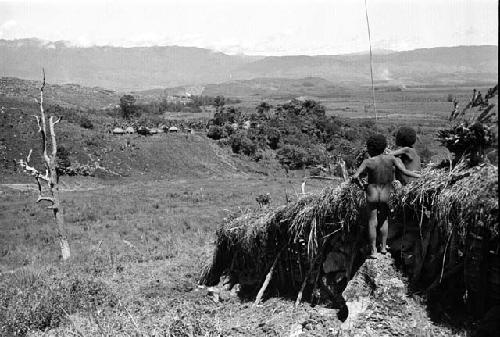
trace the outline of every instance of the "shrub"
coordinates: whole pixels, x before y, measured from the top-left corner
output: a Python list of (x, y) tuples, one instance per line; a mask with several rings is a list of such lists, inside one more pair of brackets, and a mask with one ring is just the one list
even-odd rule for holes
[(237, 128), (235, 129), (232, 124), (225, 124), (223, 128), (223, 133), (225, 136), (226, 137), (230, 136), (236, 132)]
[(343, 137), (352, 142), (353, 141), (358, 140), (360, 137), (359, 133), (356, 129), (348, 128), (343, 131)]
[(256, 144), (243, 133), (242, 132), (238, 132), (230, 136), (229, 141), (231, 147), (233, 152), (236, 153), (241, 153), (250, 156), (255, 154), (257, 149), (257, 148)]
[(224, 131), (224, 128), (220, 126), (216, 125), (211, 125), (207, 133), (207, 137), (212, 138), (210, 139), (218, 140), (227, 136)]
[(495, 135), (494, 135), (491, 127), (485, 124), (478, 122), (471, 125), (466, 121), (463, 121), (447, 129), (441, 130), (439, 131), (438, 136), (439, 141), (451, 152), (455, 154), (455, 160), (458, 160), (465, 155), (470, 156), (470, 158), (476, 160), (484, 151), (486, 149), (492, 145), (495, 139)]
[(70, 154), (70, 152), (63, 145), (59, 145), (57, 148), (56, 168), (59, 175), (61, 175), (64, 173), (65, 169), (71, 166), (71, 162), (69, 158)]
[(307, 159), (308, 154), (305, 149), (294, 145), (285, 145), (277, 151), (278, 159), (282, 165), (287, 167), (290, 169), (301, 169), (305, 166)]
[(334, 157), (339, 157), (343, 159), (346, 164), (346, 168), (351, 170), (357, 168), (358, 163), (357, 158), (359, 154), (364, 148), (349, 141), (343, 138), (336, 138), (328, 144), (327, 149)]
[(80, 120), (80, 126), (83, 128), (88, 129), (92, 129), (94, 128), (93, 124), (88, 118), (84, 117), (83, 116)]
[(270, 148), (274, 150), (278, 148), (281, 137), (281, 135), (279, 129), (274, 127), (268, 127), (264, 130), (267, 140), (267, 144)]
[(454, 161), (457, 162), (462, 158), (467, 159), (471, 165), (475, 165), (484, 160), (486, 151), (494, 145), (497, 141), (498, 134), (497, 127), (497, 122), (493, 120), (496, 113), (494, 108), (496, 104), (487, 102), (489, 99), (498, 95), (498, 84), (494, 87), (489, 89), (484, 99), (477, 98), (466, 104), (465, 108), (461, 111), (455, 108), (449, 117), (451, 124), (449, 127), (438, 131), (438, 140), (455, 156)]

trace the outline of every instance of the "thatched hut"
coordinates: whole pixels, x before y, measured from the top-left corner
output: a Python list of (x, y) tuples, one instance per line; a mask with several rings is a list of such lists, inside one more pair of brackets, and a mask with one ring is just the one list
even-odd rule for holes
[[(307, 300), (321, 298), (321, 290), (327, 288), (339, 293), (366, 256), (364, 196), (360, 189), (346, 182), (337, 187), (327, 187), (320, 194), (305, 196), (290, 204), (269, 210), (244, 214), (221, 225), (216, 234), (216, 245), (212, 262), (202, 275), (201, 283), (209, 285), (217, 284), (222, 276), (227, 276), (232, 284), (239, 283), (254, 295), (264, 282), (268, 295), (275, 294), (302, 297)], [(473, 168), (459, 166), (454, 169), (425, 169), (422, 178), (396, 190), (393, 195), (390, 225), (392, 234), (390, 243), (393, 255), (408, 274), (413, 285), (431, 295), (435, 293), (446, 294), (448, 300), (459, 300), (465, 297), (468, 305), (477, 312), (484, 313), (488, 308), (500, 303), (498, 279), (500, 275), (499, 263), (498, 192), (498, 167), (484, 164)], [(434, 290), (445, 288), (452, 283), (452, 291), (446, 292)]]

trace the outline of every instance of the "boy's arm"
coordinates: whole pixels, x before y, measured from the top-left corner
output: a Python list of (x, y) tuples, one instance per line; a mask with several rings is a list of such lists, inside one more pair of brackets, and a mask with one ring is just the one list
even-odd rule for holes
[(398, 149), (391, 152), (388, 154), (395, 156), (399, 156), (403, 154), (407, 154), (408, 151), (406, 147), (405, 147)]
[(358, 169), (354, 174), (352, 177), (354, 179), (358, 179), (360, 175), (364, 173), (367, 167), (366, 160), (364, 160)]
[(416, 173), (412, 171), (407, 170), (402, 162), (399, 158), (394, 158), (394, 163), (397, 169), (399, 169), (404, 175), (416, 178), (420, 178), (421, 177), (420, 174)]
[(359, 178), (359, 176), (365, 172), (367, 166), (366, 161), (367, 160), (364, 160), (358, 169), (350, 179), (350, 183), (353, 183), (357, 185), (361, 188), (364, 189), (364, 187)]

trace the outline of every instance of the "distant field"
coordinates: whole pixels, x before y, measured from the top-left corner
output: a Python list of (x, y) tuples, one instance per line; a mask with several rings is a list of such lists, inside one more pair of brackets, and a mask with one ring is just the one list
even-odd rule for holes
[[(472, 96), (473, 87), (437, 87), (435, 88), (412, 88), (399, 91), (392, 91), (376, 90), (375, 95), (376, 110), (381, 123), (386, 124), (393, 122), (399, 123), (404, 122), (425, 124), (431, 124), (435, 126), (441, 125), (445, 122), (453, 108), (453, 103), (448, 101), (448, 95), (455, 97), (463, 107)], [(324, 105), (328, 115), (350, 118), (375, 118), (372, 106), (372, 98), (370, 88), (365, 88), (339, 93), (332, 92), (331, 96), (323, 95), (319, 97), (312, 95), (304, 98), (314, 99)], [(233, 105), (245, 112), (253, 112), (258, 104), (265, 101), (274, 106), (284, 103), (293, 97), (285, 98), (268, 97), (264, 96), (237, 96), (243, 102)], [(197, 118), (209, 118), (213, 116), (208, 113), (169, 113), (164, 116), (171, 119), (184, 118), (188, 119)], [(475, 87), (484, 94), (490, 87)]]
[(162, 114), (162, 117), (168, 120), (182, 120), (203, 119), (209, 119), (213, 118), (214, 114), (215, 113), (207, 112), (196, 113), (174, 112), (167, 112)]

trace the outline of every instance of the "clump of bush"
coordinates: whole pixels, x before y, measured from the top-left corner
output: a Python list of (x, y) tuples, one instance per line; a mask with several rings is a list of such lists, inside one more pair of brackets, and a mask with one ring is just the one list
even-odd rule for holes
[[(217, 140), (220, 145), (229, 145), (234, 153), (249, 155), (256, 161), (263, 158), (262, 153), (272, 151), (282, 166), (291, 169), (300, 169), (318, 166), (329, 167), (332, 156), (351, 156), (357, 152), (352, 150), (364, 146), (364, 141), (374, 130), (374, 120), (366, 120), (358, 122), (349, 123), (336, 117), (327, 116), (324, 107), (316, 101), (310, 100), (301, 101), (293, 100), (284, 104), (273, 107), (265, 102), (260, 103), (256, 108), (256, 112), (244, 114), (233, 107), (221, 107), (208, 124), (207, 137)], [(339, 139), (349, 144), (351, 146), (334, 146)], [(354, 163), (354, 158), (345, 161), (348, 167)]]
[(494, 109), (495, 104), (487, 102), (489, 99), (498, 95), (498, 85), (488, 90), (484, 100), (474, 95), (472, 100), (468, 102), (462, 111), (458, 110), (456, 106), (449, 118), (451, 123), (449, 127), (439, 130), (438, 135), (438, 139), (450, 152), (454, 154), (454, 161), (457, 162), (462, 159), (468, 160), (470, 164), (474, 165), (484, 160), (486, 151), (491, 148), (497, 142), (498, 134), (498, 129), (497, 122), (493, 120), (496, 113)]
[(69, 157), (70, 153), (68, 149), (64, 146), (60, 144), (57, 148), (56, 168), (59, 175), (62, 175), (67, 168), (71, 166), (71, 162)]
[(94, 127), (94, 126), (90, 119), (86, 118), (87, 117), (82, 117), (80, 120), (80, 125), (82, 128), (89, 129), (93, 129)]
[(207, 133), (207, 137), (212, 138), (210, 139), (218, 140), (227, 136), (223, 127), (218, 125), (211, 125), (208, 130)]
[(289, 169), (301, 169), (306, 165), (307, 151), (303, 148), (293, 145), (285, 145), (277, 151), (278, 160), (280, 161), (281, 165)]
[(110, 291), (109, 287), (100, 280), (95, 278), (73, 275), (60, 277), (22, 270), (6, 277), (0, 284), (0, 324), (0, 336), (26, 336), (30, 331), (54, 328), (62, 324), (68, 315), (83, 310), (94, 310), (98, 307), (108, 306), (112, 307), (117, 304), (117, 297)]
[(238, 132), (231, 135), (229, 141), (231, 147), (234, 153), (240, 153), (249, 156), (255, 155), (257, 149), (257, 145), (249, 138), (247, 136), (244, 132)]

